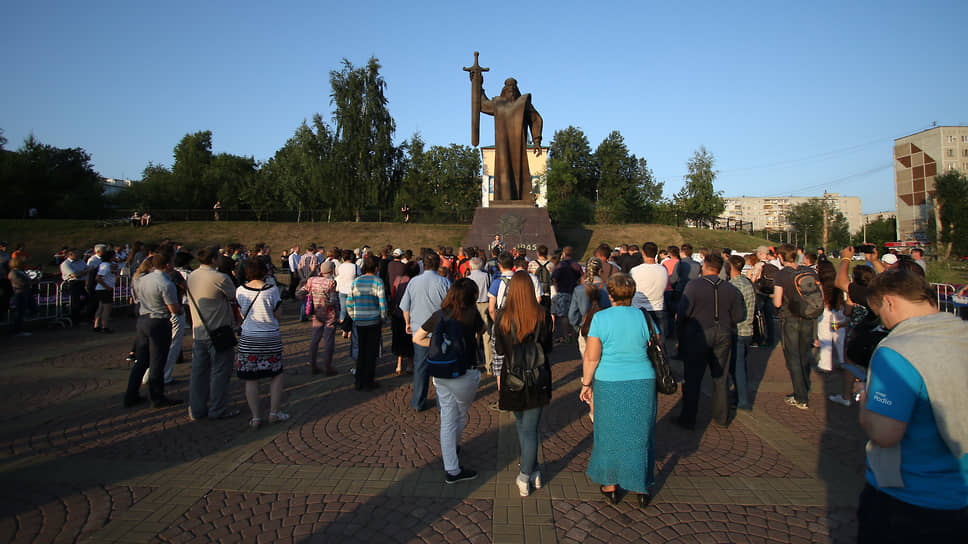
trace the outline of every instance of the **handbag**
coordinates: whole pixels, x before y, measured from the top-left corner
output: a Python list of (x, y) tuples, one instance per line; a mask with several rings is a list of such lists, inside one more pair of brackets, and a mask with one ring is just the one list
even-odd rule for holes
[[(207, 333), (216, 352), (228, 351), (238, 344), (234, 329), (231, 325), (223, 325), (213, 330), (209, 328), (186, 282), (186, 291), (194, 307), (199, 316), (200, 321)], [(243, 321), (254, 304), (255, 299), (252, 305), (246, 310)], [(258, 292), (256, 298), (258, 298)]]
[(655, 371), (656, 379), (656, 388), (659, 393), (670, 395), (676, 393), (678, 389), (678, 384), (672, 375), (671, 370), (662, 341), (661, 337), (657, 332), (656, 328), (647, 310), (642, 309), (650, 334), (647, 347), (647, 353)]
[(304, 307), (303, 313), (304, 317), (310, 318), (315, 315), (315, 308), (312, 293), (307, 293), (306, 300)]

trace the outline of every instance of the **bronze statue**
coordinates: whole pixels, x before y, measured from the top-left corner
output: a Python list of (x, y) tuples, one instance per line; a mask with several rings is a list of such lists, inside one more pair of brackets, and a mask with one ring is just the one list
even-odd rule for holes
[(495, 120), (495, 145), (494, 200), (523, 200), (531, 198), (531, 178), (526, 154), (527, 132), (530, 129), (535, 155), (541, 156), (541, 137), (543, 120), (532, 104), (530, 93), (522, 95), (519, 90), (515, 79), (508, 78), (499, 96), (488, 99), (483, 90), (483, 72), (490, 69), (478, 66), (478, 52), (474, 52), (475, 60), (473, 67), (463, 69), (469, 72), (472, 85), (472, 142), (476, 147), (479, 137), (479, 116), (481, 112), (494, 116)]

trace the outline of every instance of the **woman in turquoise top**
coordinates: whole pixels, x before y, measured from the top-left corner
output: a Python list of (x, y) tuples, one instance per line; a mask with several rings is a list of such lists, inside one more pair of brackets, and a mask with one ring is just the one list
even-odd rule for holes
[(612, 307), (596, 313), (591, 322), (584, 355), (581, 400), (593, 406), (594, 443), (586, 475), (601, 485), (601, 492), (610, 504), (618, 503), (618, 488), (637, 493), (639, 506), (646, 507), (652, 499), (648, 489), (654, 484), (654, 430), (656, 419), (656, 391), (654, 370), (647, 354), (649, 331), (643, 311), (630, 306), (636, 289), (634, 280), (628, 274), (614, 274), (607, 282), (606, 286)]

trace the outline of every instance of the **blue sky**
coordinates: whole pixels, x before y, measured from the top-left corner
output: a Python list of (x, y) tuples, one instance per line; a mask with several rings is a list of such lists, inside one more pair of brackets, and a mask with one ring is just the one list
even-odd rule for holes
[[(966, 60), (968, 1), (909, 2), (577, 2), (489, 4), (454, 2), (43, 2), (7, 2), (0, 23), (0, 70), (5, 75), (0, 94), (0, 126), (14, 149), (31, 133), (46, 144), (87, 149), (102, 176), (138, 179), (149, 161), (171, 166), (173, 146), (188, 132), (212, 130), (215, 150), (267, 159), (316, 111), (330, 118), (328, 73), (345, 57), (358, 66), (374, 55), (380, 60), (399, 142), (418, 132), (428, 144), (470, 144), (468, 67), (479, 49), (487, 94), (497, 94), (505, 77), (515, 77), (545, 119), (544, 142), (549, 144), (555, 131), (573, 124), (583, 129), (594, 149), (613, 129), (621, 132), (632, 153), (645, 158), (670, 195), (681, 187), (686, 161), (701, 144), (715, 155), (720, 172), (716, 185), (726, 196), (815, 195), (827, 190), (861, 197), (865, 213), (893, 209), (892, 139), (938, 124), (968, 124)], [(481, 145), (492, 143), (493, 125), (483, 119)]]

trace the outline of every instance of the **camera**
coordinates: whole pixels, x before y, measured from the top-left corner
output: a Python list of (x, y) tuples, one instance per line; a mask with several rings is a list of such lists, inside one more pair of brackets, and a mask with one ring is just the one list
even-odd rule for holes
[(873, 244), (862, 244), (864, 245), (854, 246), (855, 252), (861, 254), (869, 254), (875, 252), (876, 248)]

